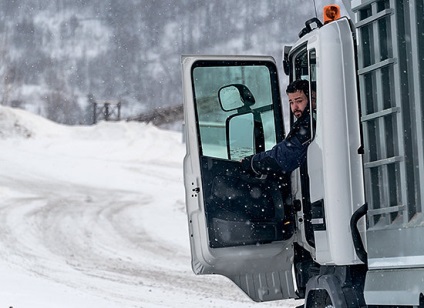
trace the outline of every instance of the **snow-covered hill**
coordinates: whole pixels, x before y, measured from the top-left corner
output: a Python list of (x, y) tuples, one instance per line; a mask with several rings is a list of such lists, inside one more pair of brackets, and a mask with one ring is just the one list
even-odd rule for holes
[[(129, 0), (123, 1), (101, 0), (31, 0), (9, 1), (0, 1), (0, 104), (23, 108), (60, 123), (73, 124), (92, 123), (92, 109), (87, 98), (90, 94), (100, 103), (109, 100), (122, 101), (122, 117), (134, 116), (157, 107), (181, 105), (180, 59), (182, 54), (251, 54), (272, 55), (280, 63), (284, 44), (292, 44), (308, 19), (315, 16), (314, 0), (269, 0), (265, 1), (249, 0), (218, 1), (202, 0)], [(316, 0), (319, 13), (324, 4), (333, 3), (333, 0)]]
[(148, 124), (121, 122), (116, 123), (104, 122), (92, 127), (62, 126), (21, 110), (0, 106), (0, 306), (5, 307), (58, 308), (205, 307), (295, 307), (295, 301), (255, 304), (233, 284), (221, 276), (196, 276), (191, 272), (189, 245), (185, 211), (182, 163), (185, 150), (180, 133), (165, 131)]

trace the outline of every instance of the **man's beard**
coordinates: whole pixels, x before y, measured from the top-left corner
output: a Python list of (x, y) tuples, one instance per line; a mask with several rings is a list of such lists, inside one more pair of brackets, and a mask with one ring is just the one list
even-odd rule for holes
[[(293, 113), (296, 118), (300, 118), (303, 114), (303, 111), (299, 110), (295, 110)], [(299, 115), (296, 114), (300, 113), (299, 114)]]

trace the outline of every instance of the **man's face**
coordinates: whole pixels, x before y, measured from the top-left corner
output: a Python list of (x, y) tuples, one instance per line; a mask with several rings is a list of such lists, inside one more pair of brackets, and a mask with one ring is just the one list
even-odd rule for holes
[(288, 93), (288, 96), (291, 110), (295, 117), (297, 118), (301, 117), (308, 103), (308, 99), (304, 93), (304, 92), (299, 90), (293, 93)]

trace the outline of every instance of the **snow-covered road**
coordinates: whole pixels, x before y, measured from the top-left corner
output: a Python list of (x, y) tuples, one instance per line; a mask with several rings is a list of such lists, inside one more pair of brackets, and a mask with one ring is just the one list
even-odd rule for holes
[(58, 125), (20, 110), (0, 107), (0, 306), (17, 308), (30, 307), (56, 308), (61, 307), (95, 308), (159, 307), (293, 307), (301, 303), (290, 301), (282, 301), (270, 303), (254, 303), (226, 278), (219, 276), (197, 276), (192, 273), (185, 211), (182, 163), (185, 149), (179, 133), (160, 130), (150, 125), (138, 123), (101, 123), (92, 127), (67, 127)]

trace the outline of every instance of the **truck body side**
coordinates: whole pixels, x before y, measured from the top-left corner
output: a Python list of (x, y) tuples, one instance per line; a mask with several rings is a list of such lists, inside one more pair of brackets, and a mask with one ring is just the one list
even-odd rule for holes
[(368, 269), (365, 287), (365, 297), (368, 304), (377, 304), (418, 305), (424, 288), (422, 277), (424, 277), (424, 218), (423, 213), (424, 199), (424, 104), (423, 100), (424, 72), (424, 9), (422, 0), (396, 0), (384, 1), (354, 0), (345, 2), (355, 20), (358, 38), (358, 70), (364, 139), (364, 170), (366, 189), (368, 227), (366, 236), (368, 253)]

